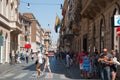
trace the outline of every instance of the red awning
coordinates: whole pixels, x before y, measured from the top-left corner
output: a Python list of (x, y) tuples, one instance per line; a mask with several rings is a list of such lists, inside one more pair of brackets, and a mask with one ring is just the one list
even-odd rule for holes
[(24, 48), (30, 49), (28, 48), (31, 48), (31, 44), (26, 44), (25, 43)]

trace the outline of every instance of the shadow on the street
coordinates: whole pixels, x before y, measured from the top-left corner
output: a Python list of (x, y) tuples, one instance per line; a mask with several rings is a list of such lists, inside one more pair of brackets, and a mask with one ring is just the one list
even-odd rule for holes
[[(63, 75), (67, 78), (74, 79), (80, 79), (80, 76), (77, 75), (80, 75), (78, 70), (80, 69), (77, 70), (76, 68), (78, 68), (78, 66), (71, 67), (70, 69), (66, 69), (66, 68), (61, 60), (56, 60), (56, 58), (54, 57), (50, 57), (50, 65), (52, 73), (57, 74)], [(22, 69), (25, 70), (36, 71), (35, 66), (37, 65), (33, 64), (29, 66), (22, 66), (26, 68)], [(42, 64), (41, 70), (43, 70), (44, 64)], [(48, 72), (48, 70), (45, 71)]]
[(25, 70), (36, 71), (35, 66), (35, 64), (31, 64), (33, 65), (25, 66), (21, 66), (26, 68), (22, 69)]

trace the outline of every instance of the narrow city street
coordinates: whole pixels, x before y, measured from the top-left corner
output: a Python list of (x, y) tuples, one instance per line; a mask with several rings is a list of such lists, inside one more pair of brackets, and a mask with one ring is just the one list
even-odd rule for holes
[[(99, 80), (99, 78), (103, 80), (120, 80), (120, 0), (0, 0), (0, 80), (89, 80)], [(49, 68), (50, 65), (51, 70), (49, 69), (44, 72), (44, 67), (44, 66)], [(39, 67), (43, 71), (43, 75), (40, 74)], [(43, 58), (45, 59), (45, 63), (43, 63)], [(59, 57), (61, 59), (55, 59)], [(37, 61), (35, 60), (37, 57)], [(38, 77), (39, 74), (39, 79)]]
[[(70, 69), (66, 69), (64, 64), (63, 61), (59, 60), (56, 60), (55, 57), (51, 57), (50, 59), (50, 63), (52, 64), (50, 64), (52, 72), (52, 76), (49, 76), (49, 74), (46, 69), (46, 72), (41, 77), (37, 78), (37, 71), (35, 70), (35, 66), (34, 62), (29, 62), (29, 64), (27, 64), (24, 62), (20, 63), (22, 64), (10, 65), (8, 64), (0, 65), (0, 69), (2, 69), (0, 71), (4, 71), (2, 72), (0, 72), (0, 80), (82, 80), (84, 79), (80, 79), (79, 74), (78, 67), (76, 66), (71, 67)], [(43, 66), (42, 64), (42, 70), (43, 68), (44, 64)], [(3, 66), (6, 65), (5, 67)]]

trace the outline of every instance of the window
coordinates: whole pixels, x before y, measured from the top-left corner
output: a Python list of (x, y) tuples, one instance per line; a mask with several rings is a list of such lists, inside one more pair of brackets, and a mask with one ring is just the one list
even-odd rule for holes
[(25, 41), (27, 41), (27, 36), (25, 36)]
[(25, 31), (27, 31), (27, 26), (25, 26)]
[(11, 11), (13, 8), (13, 3), (11, 3)]
[(8, 4), (8, 0), (6, 0), (6, 7)]

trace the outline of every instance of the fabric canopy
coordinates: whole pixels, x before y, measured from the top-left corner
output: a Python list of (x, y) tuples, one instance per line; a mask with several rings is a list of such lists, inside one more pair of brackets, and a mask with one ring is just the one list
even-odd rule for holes
[(24, 47), (28, 49), (31, 48), (31, 44), (25, 44)]

